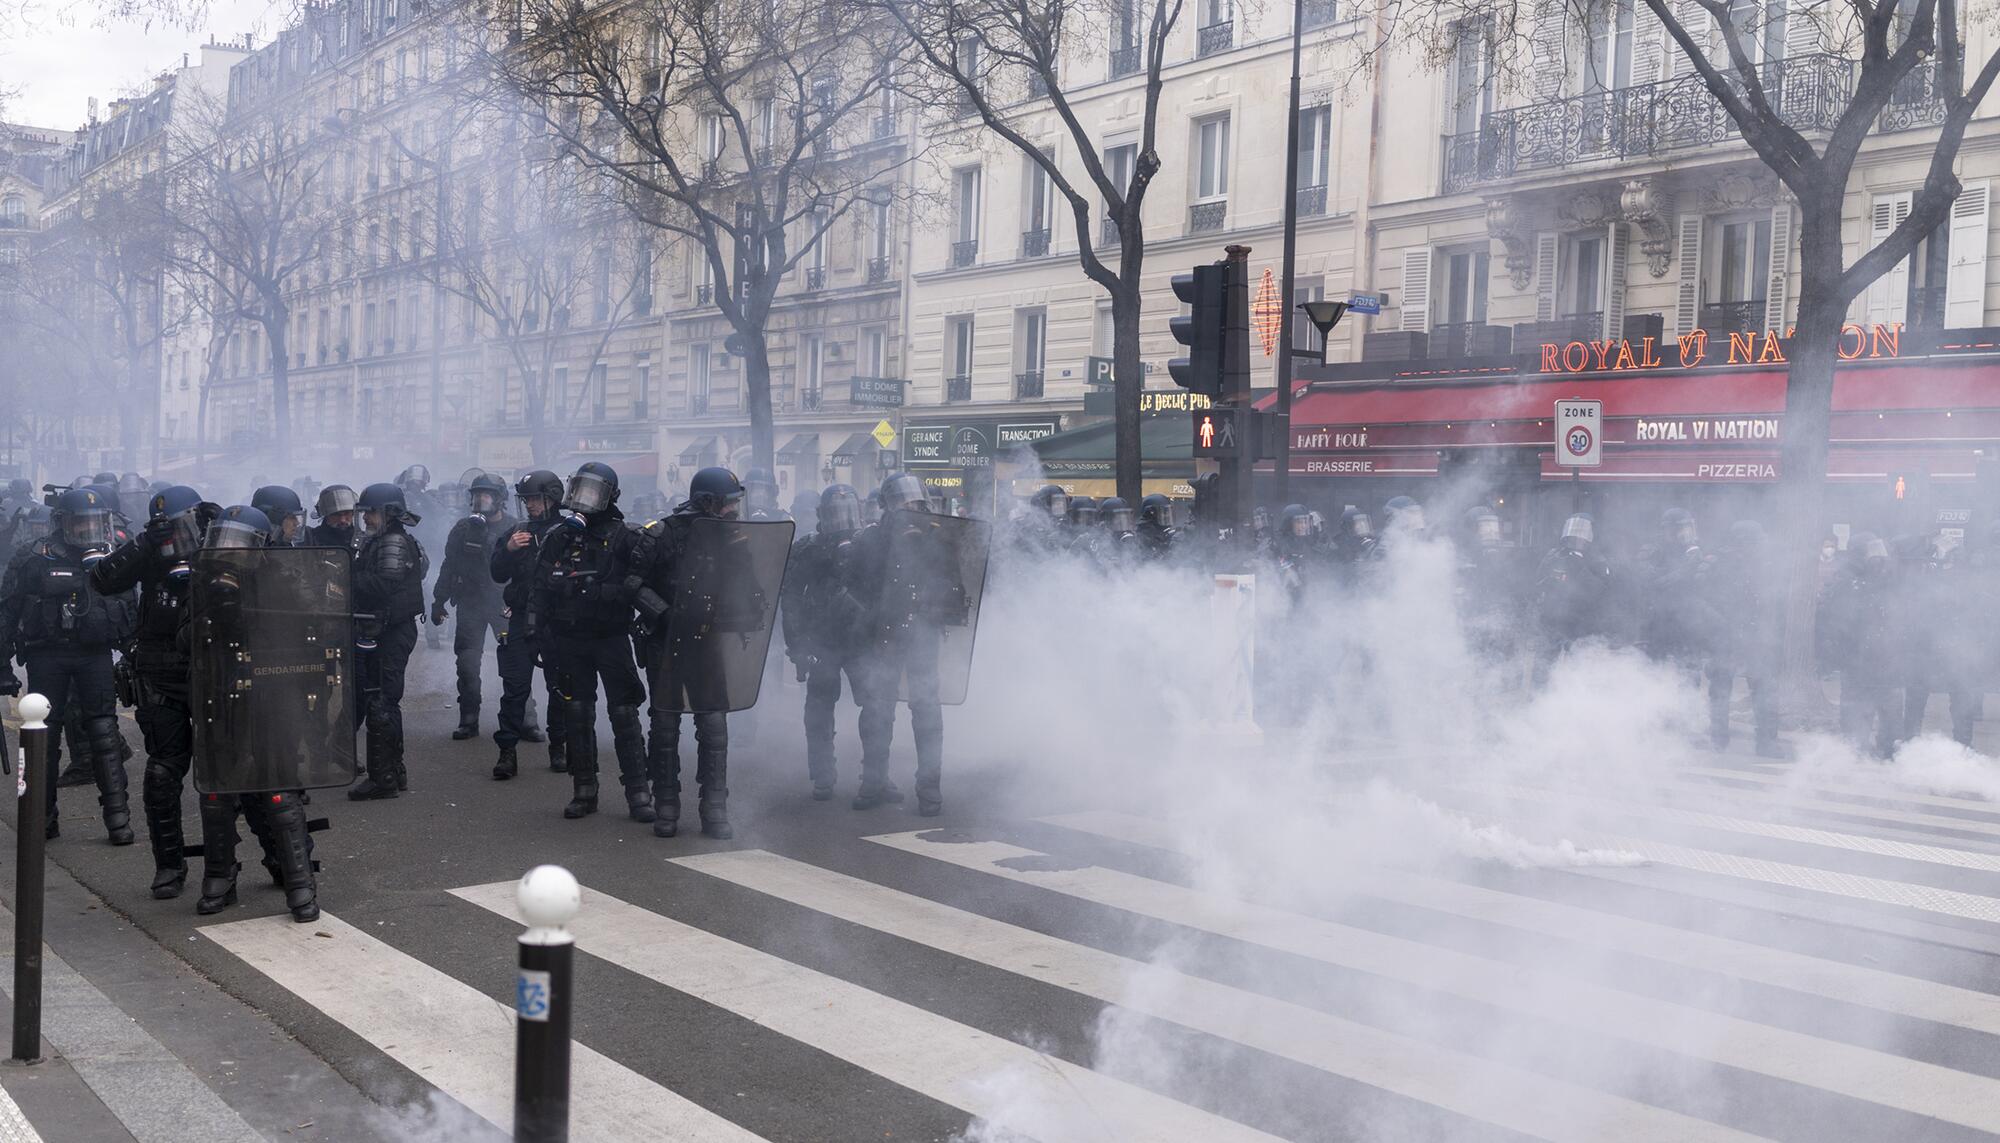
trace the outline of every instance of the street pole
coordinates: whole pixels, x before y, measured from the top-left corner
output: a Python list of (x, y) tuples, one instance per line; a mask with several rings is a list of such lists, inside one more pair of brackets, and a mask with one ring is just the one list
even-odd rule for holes
[(19, 700), (22, 781), (17, 799), (17, 881), (15, 897), (12, 1061), (19, 1063), (40, 1063), (45, 853), (48, 781), (48, 728), (45, 721), (52, 706), (44, 696), (30, 693)]
[(1277, 395), (1275, 410), (1277, 417), (1273, 488), (1277, 503), (1289, 502), (1289, 463), (1291, 444), (1289, 421), (1292, 405), (1293, 322), (1296, 260), (1299, 126), (1301, 91), (1301, 49), (1304, 0), (1294, 0), (1291, 46), (1291, 67), (1288, 112), (1282, 248), (1281, 312), (1276, 367)]
[(567, 1143), (569, 1136), (573, 938), (565, 927), (580, 909), (580, 888), (573, 874), (555, 865), (543, 865), (530, 870), (517, 886), (517, 903), (530, 928), (520, 936), (516, 994), (517, 1047), (512, 1138), (518, 1143)]

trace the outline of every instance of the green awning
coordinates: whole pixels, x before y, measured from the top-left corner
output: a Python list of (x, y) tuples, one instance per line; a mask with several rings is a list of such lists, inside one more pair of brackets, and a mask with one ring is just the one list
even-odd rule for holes
[(819, 433), (801, 433), (796, 435), (776, 453), (776, 459), (779, 463), (788, 464), (817, 461)]
[(832, 457), (836, 463), (850, 463), (856, 459), (870, 457), (880, 448), (867, 432), (854, 432), (833, 452)]
[[(1112, 421), (1108, 420), (1047, 436), (1028, 445), (1048, 475), (1090, 476), (1111, 474), (1115, 456), (1115, 429)], [(1191, 421), (1184, 416), (1155, 416), (1141, 418), (1141, 474), (1158, 476), (1185, 475), (1193, 473), (1192, 434)]]

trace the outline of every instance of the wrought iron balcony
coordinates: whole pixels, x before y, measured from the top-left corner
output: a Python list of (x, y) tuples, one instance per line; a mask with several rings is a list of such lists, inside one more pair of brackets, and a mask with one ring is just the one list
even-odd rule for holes
[(807, 290), (819, 290), (825, 288), (827, 272), (825, 267), (808, 267), (805, 273), (805, 282)]
[(966, 402), (971, 400), (971, 378), (967, 375), (948, 378), (946, 384), (946, 401), (951, 402)]
[(1104, 217), (1101, 221), (1099, 240), (1099, 246), (1115, 246), (1120, 245), (1121, 237), (1120, 226), (1114, 218)]
[(878, 284), (889, 280), (890, 260), (886, 256), (868, 259), (866, 270), (866, 276), (868, 284)]
[(1026, 258), (1035, 258), (1045, 256), (1049, 253), (1051, 232), (1049, 228), (1042, 228), (1023, 231), (1021, 242), (1021, 257)]
[[(1652, 157), (1734, 141), (1739, 136), (1735, 123), (1696, 74), (1666, 81), (1542, 102), (1487, 114), (1478, 131), (1448, 136), (1444, 139), (1443, 192), (1450, 193), (1486, 183), (1603, 160)], [(1792, 127), (1807, 133), (1830, 130), (1850, 98), (1855, 65), (1847, 59), (1828, 55), (1805, 55), (1764, 64), (1760, 78), (1768, 97)]]
[(1602, 335), (1603, 315), (1601, 311), (1565, 314), (1551, 321), (1523, 323), (1516, 326), (1513, 340), (1516, 346), (1524, 348), (1552, 342), (1586, 341), (1599, 339)]
[(1039, 99), (1047, 97), (1049, 90), (1047, 83), (1043, 76), (1037, 72), (1032, 72), (1027, 75), (1026, 90), (1028, 99)]
[(1337, 15), (1335, 0), (1304, 0), (1301, 27), (1305, 29), (1313, 29), (1327, 26), (1335, 22)]
[(1764, 331), (1767, 305), (1763, 298), (1731, 302), (1706, 304), (1701, 307), (1698, 324), (1700, 328), (1707, 331), (1711, 338), (1734, 333), (1751, 333)]
[(799, 407), (802, 412), (817, 412), (823, 408), (823, 391), (817, 387), (810, 387), (799, 391)]
[(897, 120), (893, 112), (876, 116), (873, 122), (873, 138), (879, 140), (888, 138), (897, 133)]
[(1015, 396), (1016, 400), (1038, 399), (1044, 396), (1044, 373), (1038, 370), (1017, 374), (1015, 380)]
[(705, 392), (694, 392), (689, 394), (689, 408), (692, 415), (704, 415), (709, 412), (710, 404), (710, 394)]
[(1197, 46), (1197, 57), (1203, 57), (1233, 48), (1233, 21), (1225, 21), (1201, 27), (1198, 31)]
[(1927, 59), (1906, 75), (1893, 91), (1880, 117), (1879, 126), (1884, 131), (1896, 131), (1939, 125), (1944, 119), (1944, 100), (1938, 87), (1935, 62)]
[(1109, 78), (1117, 78), (1137, 73), (1141, 66), (1141, 51), (1138, 44), (1114, 45), (1109, 52)]
[(1226, 199), (1193, 204), (1190, 208), (1189, 219), (1189, 233), (1198, 233), (1222, 229), (1226, 218), (1227, 208)]
[(714, 299), (714, 285), (704, 283), (696, 286), (695, 297), (697, 305), (705, 305), (711, 303)]
[(1513, 339), (1510, 327), (1489, 325), (1484, 320), (1452, 323), (1435, 323), (1430, 327), (1426, 356), (1432, 359), (1497, 356), (1503, 356), (1511, 351)]
[(1301, 216), (1318, 216), (1326, 213), (1327, 185), (1322, 184), (1314, 186), (1303, 186), (1296, 189), (1296, 213)]
[(951, 268), (963, 268), (975, 264), (979, 245), (977, 240), (965, 240), (952, 243), (950, 261)]

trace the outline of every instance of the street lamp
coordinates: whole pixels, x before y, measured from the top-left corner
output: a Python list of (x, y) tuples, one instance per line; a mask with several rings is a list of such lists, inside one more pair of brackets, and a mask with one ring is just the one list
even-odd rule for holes
[(1297, 307), (1303, 311), (1318, 333), (1320, 345), (1319, 350), (1307, 352), (1321, 361), (1325, 361), (1325, 347), (1330, 335), (1349, 308), (1349, 302), (1327, 300), (1317, 300), (1300, 303)]

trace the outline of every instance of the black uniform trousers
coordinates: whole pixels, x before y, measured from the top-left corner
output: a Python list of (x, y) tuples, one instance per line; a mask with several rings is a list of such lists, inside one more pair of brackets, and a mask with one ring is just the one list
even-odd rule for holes
[(808, 670), (804, 700), (803, 717), (806, 741), (806, 756), (810, 780), (817, 786), (831, 786), (836, 779), (835, 711), (842, 694), (842, 674), (846, 675), (848, 685), (859, 704), (865, 685), (861, 677), (858, 655), (818, 658)]
[(542, 661), (545, 687), (550, 697), (546, 736), (554, 753), (565, 750), (567, 734), (561, 695), (564, 691), (548, 650), (548, 639), (540, 636), (525, 638), (508, 633), (499, 638), (496, 656), (502, 687), (497, 728), (492, 738), (500, 747), (514, 746), (523, 741), (528, 728), (535, 667), (538, 659)]
[(141, 675), (142, 699), (136, 710), (136, 720), (141, 730), (147, 755), (142, 784), (142, 798), (151, 848), (157, 869), (178, 869), (184, 866), (183, 789), (191, 766), (193, 745), (192, 713), (184, 679), (155, 679)]
[(558, 634), (551, 636), (547, 651), (555, 670), (555, 683), (562, 688), (567, 739), (566, 750), (572, 777), (576, 783), (595, 782), (598, 773), (597, 756), (596, 706), (600, 678), (612, 728), (622, 784), (629, 791), (647, 786), (645, 733), (639, 717), (639, 707), (647, 695), (635, 661), (630, 637), (622, 633), (596, 638), (578, 638)]
[[(117, 747), (116, 700), (112, 655), (108, 648), (46, 645), (24, 651), (28, 690), (43, 695), (52, 703), (48, 723), (53, 729), (62, 727), (73, 703), (81, 707), (88, 747), (100, 791), (100, 805), (110, 812), (114, 805), (123, 813), (127, 803), (126, 782)], [(58, 732), (50, 734), (45, 813), (51, 824), (57, 817), (56, 775), (60, 752)]]
[(402, 709), (408, 662), (417, 642), (416, 620), (411, 616), (382, 624), (375, 650), (359, 653), (364, 701), (361, 716), (366, 728), (367, 773), (378, 785), (391, 783), (407, 789)]
[(936, 631), (915, 626), (862, 652), (859, 727), (863, 750), (861, 791), (876, 792), (889, 784), (887, 771), (899, 692), (907, 688), (914, 748), (917, 755), (916, 791), (921, 802), (940, 802), (943, 735), (939, 669), (940, 640)]
[(456, 663), (457, 693), (462, 721), (475, 720), (481, 705), (481, 680), (483, 658), (489, 630), (497, 640), (507, 631), (506, 620), (498, 609), (490, 610), (460, 607), (456, 612), (453, 645)]

